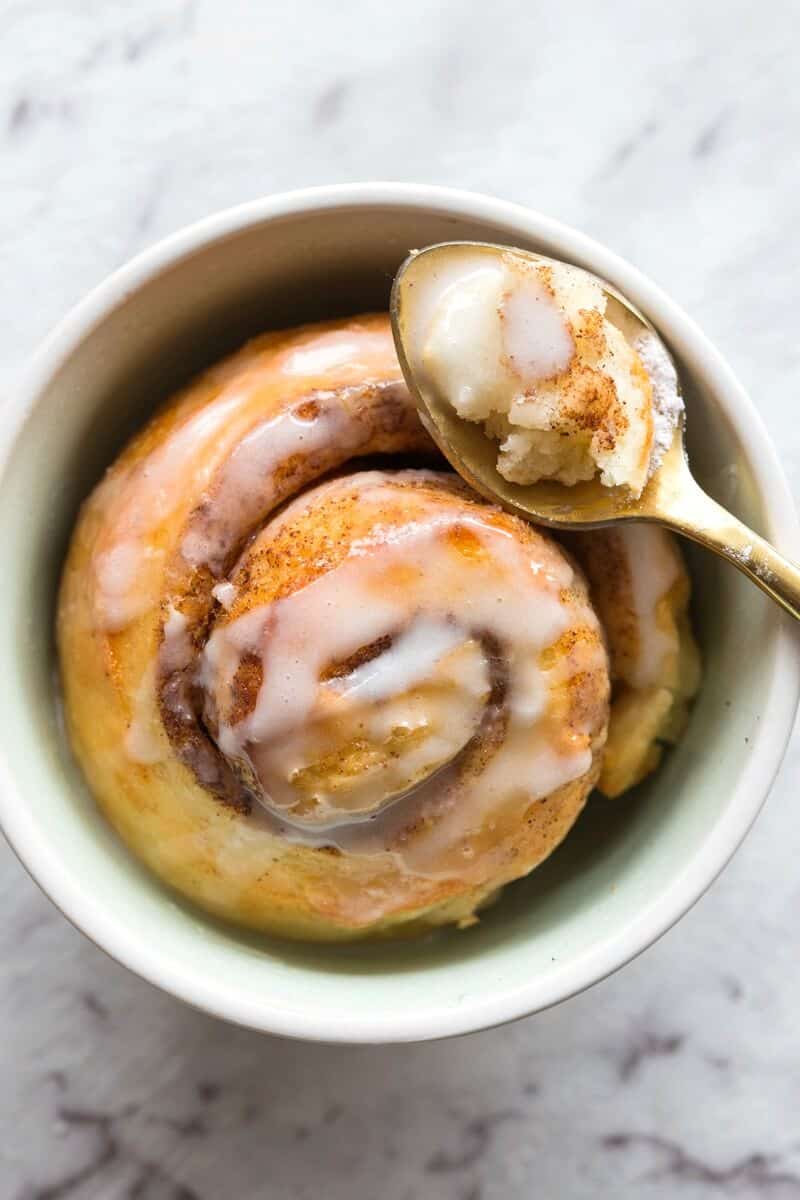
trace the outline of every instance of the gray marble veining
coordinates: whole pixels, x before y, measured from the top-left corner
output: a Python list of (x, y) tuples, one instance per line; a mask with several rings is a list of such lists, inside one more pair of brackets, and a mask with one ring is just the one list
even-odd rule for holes
[[(29, 352), (65, 309), (118, 264), (153, 240), (214, 209), (287, 186), (362, 178), (408, 178), (502, 193), (579, 225), (641, 265), (692, 312), (729, 358), (756, 399), (796, 488), (800, 489), (797, 225), (800, 170), (797, 7), (794, 0), (755, 5), (749, 0), (675, 0), (668, 6), (624, 0), (553, 5), (534, 0), (409, 0), (403, 5), (226, 0), (0, 0), (0, 393), (10, 393)], [(526, 1197), (780, 1200), (800, 1196), (800, 975), (797, 968), (800, 838), (797, 814), (800, 747), (796, 739), (761, 820), (722, 879), (680, 925), (630, 967), (590, 992), (540, 1017), (456, 1042), (406, 1048), (354, 1049), (290, 1044), (225, 1026), (182, 1007), (107, 960), (59, 917), (6, 849), (1, 862), (0, 1197), (15, 1200), (249, 1200), (260, 1198), (507, 1200)]]

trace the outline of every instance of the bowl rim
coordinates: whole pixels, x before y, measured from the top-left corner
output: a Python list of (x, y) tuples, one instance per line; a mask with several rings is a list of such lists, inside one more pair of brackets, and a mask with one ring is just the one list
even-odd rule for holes
[[(764, 803), (787, 748), (800, 695), (800, 647), (788, 617), (776, 610), (767, 696), (748, 762), (730, 799), (696, 855), (628, 923), (543, 981), (535, 978), (510, 988), (497, 981), (486, 995), (470, 997), (455, 1010), (432, 1003), (422, 1011), (378, 1012), (356, 1021), (341, 1011), (302, 1012), (239, 993), (197, 968), (177, 964), (157, 945), (150, 945), (87, 898), (67, 865), (41, 836), (15, 786), (11, 768), (0, 750), (0, 823), (12, 848), (35, 881), (71, 923), (114, 959), (159, 988), (208, 1013), (260, 1031), (302, 1039), (351, 1043), (407, 1042), (463, 1034), (498, 1025), (553, 1006), (609, 976), (657, 940), (700, 898), (736, 851)], [(592, 269), (626, 291), (668, 336), (701, 360), (721, 409), (742, 436), (746, 431), (749, 461), (766, 520), (765, 534), (783, 551), (797, 555), (800, 532), (793, 499), (778, 459), (759, 414), (727, 362), (684, 311), (632, 265), (583, 233), (522, 205), (478, 193), (426, 184), (371, 182), (314, 187), (270, 195), (212, 214), (161, 240), (109, 275), (63, 317), (36, 352), (11, 401), (0, 441), (0, 480), (20, 434), (51, 378), (95, 327), (144, 283), (210, 243), (272, 220), (334, 209), (361, 208), (425, 210), (514, 228), (526, 237), (544, 236), (556, 240), (566, 257), (589, 261)]]

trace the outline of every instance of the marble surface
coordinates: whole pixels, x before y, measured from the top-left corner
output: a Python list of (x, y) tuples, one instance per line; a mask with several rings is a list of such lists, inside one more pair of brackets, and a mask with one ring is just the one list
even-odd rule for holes
[[(29, 353), (55, 320), (106, 272), (155, 239), (216, 208), (289, 186), (363, 178), (408, 178), (487, 190), (539, 207), (598, 236), (648, 271), (698, 318), (755, 395), (796, 488), (800, 489), (797, 223), (800, 164), (797, 0), (772, 0), (768, 10), (747, 0), (606, 0), (554, 5), (532, 0), (407, 0), (404, 5), (225, 0), (0, 0), (0, 390), (8, 396)], [(285, 1043), (232, 1028), (190, 1011), (114, 965), (69, 926), (3, 847), (0, 865), (0, 1015), (0, 1197), (18, 1200), (249, 1200), (259, 1198), (506, 1200), (534, 1196), (698, 1200), (800, 1197), (799, 742), (796, 738), (765, 812), (728, 871), (682, 923), (637, 962), (581, 998), (514, 1026), (435, 1046), (354, 1049)]]

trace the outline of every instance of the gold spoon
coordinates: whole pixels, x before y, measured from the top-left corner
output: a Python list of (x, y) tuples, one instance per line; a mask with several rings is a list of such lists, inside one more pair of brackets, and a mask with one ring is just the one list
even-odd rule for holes
[[(421, 348), (416, 342), (425, 323), (425, 282), (446, 278), (468, 255), (473, 263), (477, 254), (497, 257), (513, 248), (482, 243), (456, 242), (438, 244), (413, 253), (404, 261), (394, 280), (390, 307), (393, 335), (402, 370), (424, 425), (453, 467), (476, 491), (510, 511), (544, 525), (559, 528), (585, 529), (628, 520), (656, 521), (696, 541), (730, 562), (800, 621), (800, 569), (710, 497), (698, 485), (690, 471), (683, 440), (683, 416), (676, 428), (672, 445), (638, 499), (626, 487), (607, 488), (597, 478), (570, 486), (548, 480), (525, 485), (508, 482), (496, 468), (497, 444), (484, 431), (482, 425), (461, 418), (452, 406), (410, 363), (418, 361)], [(599, 280), (607, 299), (606, 315), (630, 341), (644, 330), (655, 332), (652, 325), (626, 298), (603, 280)], [(512, 253), (543, 263), (555, 261), (514, 247)]]

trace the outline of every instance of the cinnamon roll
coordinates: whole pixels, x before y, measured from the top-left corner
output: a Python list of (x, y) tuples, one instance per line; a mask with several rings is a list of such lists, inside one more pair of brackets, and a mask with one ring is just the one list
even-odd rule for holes
[(75, 752), (99, 804), (131, 849), (167, 883), (212, 913), (243, 925), (296, 938), (337, 939), (406, 934), (450, 923), (468, 925), (505, 884), (533, 870), (566, 836), (603, 769), (610, 687), (606, 626), (617, 674), (630, 673), (592, 556), (577, 547), (597, 588), (594, 605), (573, 555), (540, 530), (481, 501), (437, 460), (401, 378), (385, 314), (266, 334), (196, 380), (162, 409), (121, 454), (82, 508), (65, 565), (58, 608), (58, 640), (68, 728)]

